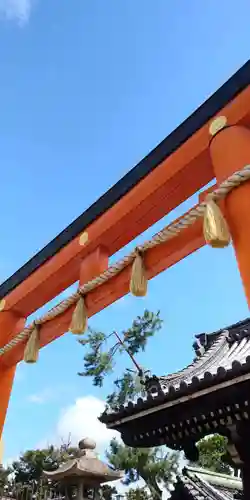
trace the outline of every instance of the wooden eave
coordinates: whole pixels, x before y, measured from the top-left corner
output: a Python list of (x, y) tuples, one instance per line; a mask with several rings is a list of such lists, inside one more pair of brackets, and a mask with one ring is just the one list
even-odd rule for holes
[(247, 378), (237, 379), (235, 385), (230, 384), (218, 387), (216, 391), (203, 390), (194, 401), (191, 397), (166, 408), (158, 408), (157, 413), (145, 413), (137, 416), (137, 418), (115, 424), (112, 428), (119, 431), (125, 444), (134, 447), (150, 447), (162, 445), (166, 445), (170, 448), (177, 450), (184, 450), (188, 442), (196, 442), (208, 435), (218, 432), (222, 434), (226, 434), (226, 428), (241, 421), (249, 421), (250, 415), (250, 375), (248, 374)]
[(121, 406), (116, 411), (106, 412), (99, 419), (110, 428), (120, 431), (124, 441), (132, 446), (153, 446), (167, 442), (168, 446), (181, 448), (185, 439), (193, 433), (199, 439), (205, 435), (211, 433), (227, 419), (234, 420), (238, 418), (249, 419), (250, 361), (250, 320), (247, 319), (211, 335), (211, 341), (206, 341), (208, 346), (200, 356), (187, 367), (179, 372), (163, 377), (152, 377), (146, 382), (147, 396)]

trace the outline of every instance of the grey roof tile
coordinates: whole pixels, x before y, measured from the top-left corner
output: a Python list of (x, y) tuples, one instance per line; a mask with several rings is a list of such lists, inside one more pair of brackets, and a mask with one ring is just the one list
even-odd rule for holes
[[(242, 481), (237, 478), (215, 473), (201, 469), (189, 468), (183, 468), (183, 472), (177, 478), (175, 489), (182, 487), (190, 496), (193, 500), (234, 500), (236, 494), (242, 491)], [(171, 497), (174, 497), (173, 491)]]
[(242, 373), (250, 372), (250, 318), (227, 328), (211, 334), (202, 334), (197, 336), (194, 346), (196, 354), (194, 361), (189, 365), (178, 372), (170, 374), (166, 376), (156, 376), (148, 377), (145, 382), (146, 396), (141, 397), (132, 402), (130, 401), (120, 407), (117, 411), (106, 412), (99, 418), (104, 423), (113, 422), (118, 418), (141, 411), (143, 409), (164, 401), (174, 399), (188, 392), (194, 392), (198, 390), (201, 385), (212, 386), (218, 383), (223, 379), (230, 379)]

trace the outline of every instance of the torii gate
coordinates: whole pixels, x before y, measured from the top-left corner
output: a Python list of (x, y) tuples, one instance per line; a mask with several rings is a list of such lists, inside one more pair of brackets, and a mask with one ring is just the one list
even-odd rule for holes
[[(82, 286), (109, 268), (109, 257), (214, 179), (218, 186), (235, 173), (250, 165), (250, 60), (241, 69), (133, 169), (93, 205), (42, 250), (0, 286), (0, 437), (2, 432), (17, 363), (22, 360), (25, 346), (30, 330), (23, 336), (16, 337), (24, 329), (26, 318), (76, 281)], [(250, 183), (246, 181), (250, 176), (248, 168), (245, 179), (238, 175), (236, 184), (227, 184), (225, 201), (220, 205), (228, 223), (248, 303), (250, 306)], [(173, 237), (164, 239), (158, 244), (145, 247), (144, 262), (148, 280), (205, 245), (201, 219), (195, 217), (190, 225), (190, 213), (178, 219), (178, 226), (174, 224)], [(129, 292), (131, 258), (123, 265), (96, 286), (91, 286), (85, 296), (89, 318)], [(71, 302), (53, 319), (44, 321), (39, 330), (40, 347), (51, 342), (68, 331), (75, 302)], [(199, 196), (200, 203), (206, 198), (208, 191)], [(189, 224), (184, 225), (188, 218)]]

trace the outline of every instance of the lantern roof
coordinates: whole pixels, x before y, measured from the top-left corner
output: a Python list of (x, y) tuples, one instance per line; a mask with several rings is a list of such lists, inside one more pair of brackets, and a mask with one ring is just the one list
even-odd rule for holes
[(119, 479), (123, 476), (123, 472), (113, 470), (106, 464), (99, 459), (94, 451), (96, 446), (95, 442), (89, 438), (85, 438), (79, 442), (79, 457), (69, 460), (63, 464), (55, 471), (44, 471), (44, 475), (49, 479), (56, 480), (72, 479), (76, 477), (80, 478), (84, 478), (92, 483), (95, 481), (97, 485), (102, 483)]

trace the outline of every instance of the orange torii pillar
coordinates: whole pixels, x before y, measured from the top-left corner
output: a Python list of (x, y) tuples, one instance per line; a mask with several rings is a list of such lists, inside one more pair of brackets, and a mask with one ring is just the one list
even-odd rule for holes
[[(234, 125), (228, 127), (226, 117), (219, 117), (210, 124), (210, 133), (212, 137), (210, 145), (210, 154), (217, 182), (219, 184), (237, 171), (250, 164), (250, 130), (242, 126)], [(231, 191), (226, 197), (225, 202), (225, 212), (230, 231), (235, 252), (249, 308), (250, 306), (250, 182), (248, 181)]]
[[(12, 366), (7, 368), (1, 364), (1, 359), (0, 362), (0, 380), (1, 388), (0, 392), (1, 396), (0, 407), (0, 440), (2, 436), (2, 432), (4, 424), (10, 397), (15, 374), (16, 366)], [(25, 323), (26, 319), (10, 311), (1, 311), (0, 320), (0, 332), (5, 334), (2, 336), (2, 340), (3, 346), (8, 340), (12, 333), (16, 334), (24, 328)]]
[[(82, 285), (100, 274), (108, 268), (108, 262), (109, 258), (108, 253), (105, 248), (99, 246), (91, 253), (86, 256), (81, 262), (79, 269), (79, 284)], [(1, 438), (4, 424), (14, 379), (16, 366), (6, 367), (1, 363), (1, 357), (0, 359), (0, 436), (0, 440)], [(0, 318), (0, 331), (5, 333), (1, 340), (3, 345), (7, 343), (12, 335), (12, 338), (25, 327), (25, 319), (10, 311), (1, 311)], [(85, 299), (88, 305), (88, 298)]]

